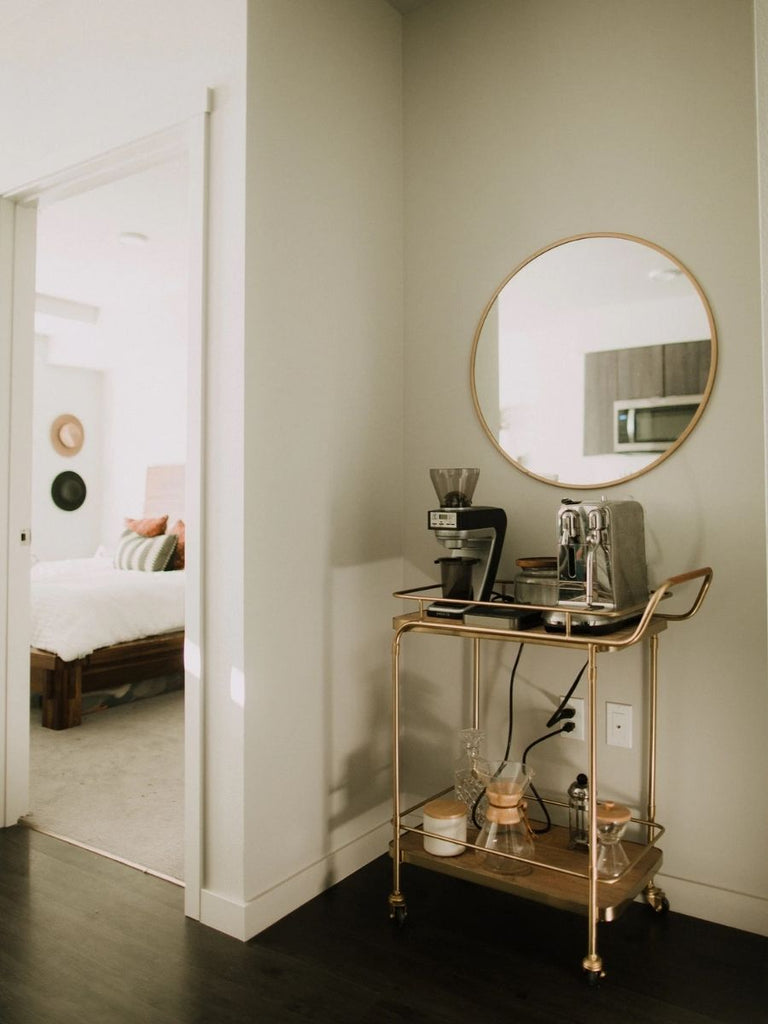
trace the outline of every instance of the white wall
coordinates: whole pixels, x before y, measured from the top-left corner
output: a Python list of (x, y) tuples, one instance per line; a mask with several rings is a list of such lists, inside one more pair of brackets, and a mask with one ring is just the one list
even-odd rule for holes
[[(34, 379), (32, 490), (32, 556), (40, 560), (93, 557), (100, 543), (100, 527), (103, 493), (103, 376), (99, 371), (49, 365), (45, 359), (46, 342), (36, 344)], [(62, 456), (53, 447), (50, 434), (52, 422), (62, 413), (70, 413), (78, 417), (84, 428), (84, 442), (80, 451), (72, 456)], [(78, 510), (66, 511), (56, 507), (51, 495), (51, 485), (58, 474), (66, 471), (78, 472), (86, 486), (86, 500)]]
[[(99, 545), (113, 551), (124, 525), (124, 517), (143, 515), (148, 465), (183, 464), (186, 460), (188, 325), (188, 176), (184, 160), (177, 159), (46, 205), (38, 211), (37, 250), (37, 293), (85, 301), (97, 311), (95, 322), (85, 323), (42, 313), (35, 320), (45, 337), (35, 370), (36, 428), (34, 439), (33, 552), (41, 557), (56, 557), (56, 552), (72, 551), (67, 534), (81, 537), (79, 555), (92, 555)], [(89, 497), (81, 510), (67, 515), (51, 504), (49, 474), (54, 467), (67, 462), (84, 464)], [(48, 420), (66, 408), (75, 413), (84, 408), (89, 411), (84, 449), (69, 461), (53, 451), (48, 435)], [(121, 245), (120, 234), (129, 228), (144, 235), (144, 245)], [(43, 525), (53, 533), (41, 535)]]
[[(126, 516), (140, 516), (143, 511), (147, 467), (151, 465), (184, 464), (186, 460), (186, 379), (185, 316), (179, 321), (178, 310), (165, 308), (162, 303), (132, 313), (110, 330), (109, 339), (115, 346), (115, 358), (105, 375), (104, 492), (104, 510), (101, 522), (101, 543), (113, 550)], [(169, 338), (178, 340), (180, 344), (168, 345)]]
[(245, 774), (247, 917), (253, 931), (386, 848), (391, 813), (389, 782), (389, 646), (393, 591), (401, 584), (402, 416), (402, 209), (400, 16), (382, 0), (261, 0), (250, 5), (249, 54), (246, 432), (246, 770)]
[[(413, 586), (433, 576), (435, 546), (424, 527), (424, 511), (434, 500), (428, 475), (430, 465), (480, 466), (477, 502), (505, 506), (510, 523), (502, 574), (511, 576), (516, 556), (553, 552), (560, 489), (532, 480), (508, 465), (487, 441), (473, 412), (468, 383), (469, 351), (478, 318), (497, 284), (528, 255), (558, 239), (589, 231), (620, 231), (650, 239), (672, 252), (697, 275), (713, 307), (719, 333), (721, 361), (710, 406), (690, 440), (668, 462), (609, 496), (637, 498), (645, 507), (652, 581), (709, 563), (716, 569), (713, 591), (700, 615), (661, 638), (658, 818), (667, 826), (663, 880), (674, 909), (768, 933), (766, 707), (765, 522), (752, 4), (744, 0), (704, 0), (700, 2), (556, 0), (541, 2), (434, 0), (404, 21), (406, 179), (405, 552)], [(466, 707), (456, 706), (451, 670), (462, 656), (433, 643), (425, 657), (411, 640), (411, 668), (420, 675), (420, 699), (432, 714), (431, 741), (420, 774), (434, 778), (447, 768)], [(527, 650), (522, 657), (517, 696), (515, 752), (543, 732), (553, 696), (563, 693), (581, 663), (579, 656)], [(600, 748), (601, 789), (643, 809), (644, 748), (639, 727), (633, 751)], [(554, 739), (534, 756), (542, 791), (561, 793), (583, 763), (584, 743)], [(603, 696), (642, 707), (640, 652), (602, 659)], [(507, 679), (514, 649), (488, 653), (489, 693), (486, 721), (497, 744), (505, 735)], [(407, 735), (407, 749), (415, 758), (421, 745)]]

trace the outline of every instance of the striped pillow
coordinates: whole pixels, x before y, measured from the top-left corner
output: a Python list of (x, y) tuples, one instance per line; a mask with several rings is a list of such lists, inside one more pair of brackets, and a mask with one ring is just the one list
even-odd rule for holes
[(165, 570), (175, 550), (177, 539), (176, 534), (169, 534), (148, 538), (127, 529), (122, 536), (118, 544), (114, 559), (115, 568), (152, 572)]

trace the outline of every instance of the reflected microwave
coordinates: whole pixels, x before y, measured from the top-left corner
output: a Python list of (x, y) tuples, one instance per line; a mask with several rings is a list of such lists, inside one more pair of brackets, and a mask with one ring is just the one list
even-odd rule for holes
[(616, 400), (613, 404), (614, 452), (646, 452), (665, 451), (680, 435), (688, 425), (701, 404), (703, 395), (686, 395)]

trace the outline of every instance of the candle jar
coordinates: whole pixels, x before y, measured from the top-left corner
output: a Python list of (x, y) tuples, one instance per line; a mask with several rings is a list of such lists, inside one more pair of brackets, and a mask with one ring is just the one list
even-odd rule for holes
[[(466, 848), (459, 843), (467, 840), (467, 807), (462, 801), (447, 799), (437, 799), (425, 805), (423, 811), (423, 827), (425, 832), (436, 833), (440, 838), (424, 834), (423, 843), (425, 851), (434, 855), (451, 857), (462, 854)], [(455, 839), (461, 842), (450, 842)]]

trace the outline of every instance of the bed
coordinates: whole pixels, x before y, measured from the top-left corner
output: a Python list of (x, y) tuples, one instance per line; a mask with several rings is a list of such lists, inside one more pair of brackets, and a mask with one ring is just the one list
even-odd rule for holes
[[(130, 521), (133, 528), (125, 532), (114, 555), (36, 563), (31, 570), (31, 689), (42, 697), (42, 726), (60, 731), (81, 724), (84, 694), (182, 672), (184, 640), (183, 497), (184, 472), (181, 466), (148, 467), (144, 519)], [(172, 557), (160, 571), (140, 571), (147, 551), (162, 552), (171, 547)], [(173, 542), (164, 525), (162, 535), (141, 533), (148, 523), (158, 523), (165, 519), (178, 528)]]

